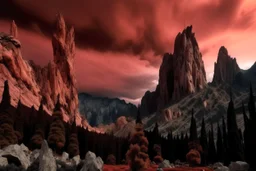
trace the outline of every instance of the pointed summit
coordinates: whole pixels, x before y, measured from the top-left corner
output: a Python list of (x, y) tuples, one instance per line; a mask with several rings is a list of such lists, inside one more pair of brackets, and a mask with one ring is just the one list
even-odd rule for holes
[(11, 35), (15, 38), (19, 37), (18, 36), (18, 29), (16, 24), (14, 20), (11, 22), (10, 31), (10, 35)]
[[(175, 39), (174, 48), (173, 54), (168, 52), (163, 55), (162, 63), (160, 67), (159, 74), (159, 83), (156, 88), (155, 92), (151, 93), (147, 93), (142, 99), (143, 100), (141, 103), (143, 106), (144, 111), (151, 112), (147, 114), (153, 113), (152, 109), (156, 110), (161, 111), (164, 107), (172, 102), (175, 102), (192, 93), (194, 93), (204, 88), (207, 83), (206, 78), (206, 74), (202, 57), (195, 35), (192, 30), (192, 26), (187, 26), (182, 32), (178, 33)], [(147, 103), (152, 105), (144, 106), (148, 104)], [(155, 107), (154, 104), (158, 104)], [(143, 113), (142, 115), (148, 115)]]
[(214, 67), (214, 74), (212, 83), (217, 84), (225, 83), (232, 84), (233, 80), (234, 81), (235, 76), (239, 71), (240, 73), (240, 69), (236, 61), (236, 58), (233, 58), (229, 56), (228, 51), (223, 45), (219, 50), (218, 55), (217, 62), (215, 62)]

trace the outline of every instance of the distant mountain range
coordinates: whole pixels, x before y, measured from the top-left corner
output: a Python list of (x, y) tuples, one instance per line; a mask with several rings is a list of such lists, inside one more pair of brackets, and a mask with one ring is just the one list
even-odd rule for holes
[(123, 116), (135, 118), (137, 111), (137, 107), (131, 103), (127, 103), (123, 100), (116, 98), (99, 97), (90, 95), (91, 94), (83, 93), (79, 93), (78, 97), (79, 101), (79, 110), (81, 115), (84, 115), (86, 119), (87, 119), (91, 126), (97, 126), (100, 124), (107, 124), (114, 123), (118, 117)]

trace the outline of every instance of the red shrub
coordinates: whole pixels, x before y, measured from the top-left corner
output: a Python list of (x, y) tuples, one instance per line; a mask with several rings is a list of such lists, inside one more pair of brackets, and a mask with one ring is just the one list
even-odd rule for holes
[(116, 165), (116, 158), (113, 154), (109, 154), (111, 155), (108, 155), (106, 162), (106, 164), (112, 165)]
[(190, 165), (191, 166), (195, 166), (200, 164), (201, 163), (201, 159), (200, 154), (197, 150), (193, 149), (191, 149), (186, 156), (187, 161)]

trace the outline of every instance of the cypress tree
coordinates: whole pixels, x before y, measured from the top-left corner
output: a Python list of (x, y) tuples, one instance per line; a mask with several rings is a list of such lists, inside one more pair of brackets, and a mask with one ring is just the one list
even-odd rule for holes
[(71, 127), (71, 134), (69, 140), (69, 144), (67, 148), (67, 150), (71, 158), (75, 156), (79, 155), (79, 145), (77, 133), (77, 129), (75, 116), (74, 115), (74, 120)]
[(65, 144), (66, 139), (65, 136), (65, 129), (63, 121), (63, 116), (61, 111), (61, 107), (59, 99), (59, 94), (57, 98), (57, 103), (56, 103), (52, 117), (53, 117), (53, 120), (50, 126), (50, 130), (48, 138), (48, 142), (50, 147), (55, 150), (56, 150), (57, 153), (61, 153), (61, 151)]
[(18, 142), (21, 143), (22, 143), (23, 137), (24, 120), (24, 116), (22, 114), (22, 110), (21, 112), (22, 108), (21, 110), (22, 104), (20, 100), (19, 99), (18, 105), (16, 110), (15, 121), (14, 125), (15, 133), (18, 139)]
[(219, 125), (219, 124), (218, 122), (218, 126), (217, 139), (217, 158), (219, 162), (224, 162), (224, 147), (222, 137), (221, 129)]
[(37, 117), (37, 121), (35, 125), (35, 130), (34, 134), (31, 139), (30, 142), (33, 150), (34, 149), (40, 149), (42, 143), (45, 138), (45, 127), (44, 114), (43, 105), (43, 101), (42, 99), (38, 110)]
[(228, 153), (227, 155), (228, 149), (228, 144), (227, 133), (226, 124), (224, 116), (222, 116), (222, 128), (223, 140), (224, 154), (224, 164), (227, 165), (228, 165), (230, 161), (229, 160)]
[(205, 125), (204, 116), (202, 119), (201, 132), (200, 139), (200, 143), (202, 147), (203, 151), (201, 155), (201, 164), (203, 165), (207, 165), (207, 161), (208, 147), (207, 135)]
[(228, 154), (231, 161), (242, 161), (244, 158), (243, 154), (243, 150), (240, 137), (239, 134), (239, 132), (236, 120), (236, 116), (233, 103), (232, 94), (230, 96), (230, 101), (228, 106), (227, 115), (228, 134)]
[(194, 111), (192, 108), (192, 114), (190, 128), (190, 141), (196, 141), (198, 139), (197, 134), (197, 130), (196, 121), (194, 117)]
[(256, 115), (255, 100), (254, 98), (252, 85), (250, 82), (250, 88), (249, 99), (248, 106), (250, 117), (250, 118), (255, 125), (256, 123)]
[(11, 115), (7, 109), (10, 107), (10, 97), (8, 81), (5, 81), (4, 84), (4, 89), (0, 106), (0, 145), (0, 149), (5, 147), (11, 144), (15, 144), (18, 143), (18, 140), (14, 130), (13, 125), (14, 124), (12, 115)]
[(142, 124), (141, 116), (140, 111), (140, 104), (138, 107), (136, 120), (136, 124), (139, 124), (137, 123)]
[(0, 106), (0, 110), (2, 111), (8, 108), (9, 106), (10, 108), (11, 103), (11, 99), (10, 95), (9, 88), (8, 80), (7, 79), (4, 83), (4, 90), (2, 96), (2, 100)]
[(217, 161), (216, 158), (216, 150), (214, 140), (214, 134), (213, 125), (211, 122), (211, 131), (210, 129), (208, 134), (209, 136), (209, 144), (208, 157), (208, 161), (211, 163), (215, 163)]

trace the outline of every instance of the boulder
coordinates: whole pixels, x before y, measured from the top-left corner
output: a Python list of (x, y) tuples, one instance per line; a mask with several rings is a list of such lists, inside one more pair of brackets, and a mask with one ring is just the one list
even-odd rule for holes
[(220, 166), (216, 168), (215, 167), (214, 171), (230, 171), (228, 167), (224, 166)]
[(96, 158), (96, 155), (93, 153), (89, 151), (90, 152), (87, 152), (84, 162), (84, 164), (81, 170), (82, 171), (102, 171), (103, 169), (103, 164), (104, 164), (103, 160), (99, 157)]
[(33, 163), (39, 156), (40, 152), (41, 151), (37, 149), (33, 151), (32, 152), (30, 156), (30, 163)]
[(57, 169), (57, 167), (56, 162), (51, 149), (49, 148), (47, 143), (45, 139), (42, 144), (39, 156), (39, 171), (56, 171)]
[(237, 161), (235, 162), (231, 162), (231, 164), (229, 166), (230, 171), (248, 171), (249, 169), (249, 164), (245, 162), (241, 161)]
[(170, 160), (164, 160), (163, 162), (159, 164), (159, 168), (172, 168), (175, 166), (168, 161)]
[(69, 158), (69, 154), (65, 152), (63, 152), (61, 157), (61, 161), (65, 161), (64, 162), (68, 160)]
[(0, 157), (0, 166), (7, 166), (8, 164), (8, 162), (7, 158), (3, 157)]
[(30, 161), (26, 154), (24, 152), (22, 147), (16, 144), (14, 145), (10, 145), (6, 147), (1, 151), (0, 152), (0, 156), (7, 158), (8, 162), (9, 163), (13, 163), (19, 166), (20, 165), (25, 169), (27, 169), (30, 164)]
[(71, 160), (71, 161), (74, 165), (78, 165), (79, 164), (81, 159), (80, 160), (80, 155), (76, 155), (78, 156), (74, 156)]

